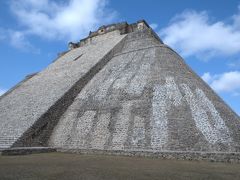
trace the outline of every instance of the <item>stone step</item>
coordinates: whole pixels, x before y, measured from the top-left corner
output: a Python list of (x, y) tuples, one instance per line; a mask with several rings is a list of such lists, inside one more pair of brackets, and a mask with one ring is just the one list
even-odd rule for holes
[(0, 150), (2, 150), (10, 148), (14, 142), (19, 138), (17, 137), (2, 137), (1, 135), (0, 140)]
[(11, 143), (0, 143), (0, 146), (7, 146), (13, 144)]
[(10, 148), (10, 146), (0, 146), (0, 150), (2, 150)]
[(56, 152), (56, 149), (51, 147), (18, 147), (16, 148), (11, 148), (3, 149), (2, 151), (2, 155), (24, 155), (28, 154), (43, 153)]
[(0, 140), (0, 142), (14, 142), (18, 139), (15, 140), (12, 140), (6, 139), (4, 140)]
[(0, 139), (0, 141), (16, 141), (18, 139)]
[(10, 145), (0, 145), (0, 148), (6, 148), (10, 147)]
[(5, 145), (10, 145), (14, 143), (15, 142), (0, 142), (0, 146)]
[(18, 139), (0, 139), (0, 141), (16, 141)]
[(0, 146), (6, 145), (10, 145), (14, 143), (13, 142), (1, 143), (0, 141)]
[(15, 141), (19, 138), (14, 137), (16, 138), (3, 137), (0, 137), (0, 141), (6, 141), (6, 140), (11, 141)]
[(17, 139), (19, 137), (6, 137), (8, 136), (4, 137), (6, 136), (1, 137), (0, 135), (0, 139)]
[(18, 139), (0, 139), (0, 141), (16, 141)]
[(0, 143), (0, 146), (9, 146), (13, 144), (14, 143)]

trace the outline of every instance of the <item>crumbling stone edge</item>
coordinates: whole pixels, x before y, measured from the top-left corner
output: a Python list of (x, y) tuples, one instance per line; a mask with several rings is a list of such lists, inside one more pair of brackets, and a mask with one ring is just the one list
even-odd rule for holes
[(210, 152), (190, 151), (155, 151), (127, 150), (106, 150), (86, 149), (57, 149), (57, 152), (71, 153), (80, 154), (87, 154), (92, 155), (90, 154), (105, 155), (111, 155), (124, 156), (145, 157), (162, 159), (175, 160), (180, 160), (199, 161), (218, 162), (239, 163), (240, 163), (240, 153), (238, 152)]
[(44, 153), (55, 152), (57, 151), (56, 148), (48, 147), (19, 147), (15, 148), (11, 148), (3, 150), (2, 149), (1, 155), (5, 156), (20, 155), (26, 155), (33, 154)]
[(18, 155), (24, 155), (42, 153), (58, 152), (67, 153), (71, 153), (85, 155), (114, 155), (119, 156), (140, 157), (144, 157), (160, 159), (175, 160), (201, 161), (216, 162), (239, 163), (240, 163), (240, 153), (238, 152), (211, 152), (189, 151), (161, 151), (131, 150), (108, 150), (86, 149), (61, 149), (50, 147), (20, 147), (18, 148), (12, 148), (6, 149), (1, 152), (1, 155), (5, 156)]

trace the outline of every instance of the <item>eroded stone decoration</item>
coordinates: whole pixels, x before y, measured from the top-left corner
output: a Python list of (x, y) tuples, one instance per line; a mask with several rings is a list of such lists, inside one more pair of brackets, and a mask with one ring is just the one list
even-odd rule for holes
[(152, 111), (152, 121), (151, 119), (152, 124), (152, 128), (151, 145), (153, 149), (163, 149), (167, 143), (168, 139), (168, 121), (167, 114), (173, 104), (175, 106), (180, 105), (182, 97), (180, 92), (175, 82), (173, 77), (167, 77), (166, 80), (166, 84), (164, 85), (155, 85), (153, 90)]
[(132, 137), (132, 143), (134, 147), (140, 147), (138, 146), (142, 147), (145, 142), (145, 119), (141, 117), (137, 116), (135, 116), (134, 119), (134, 123)]
[(94, 111), (86, 111), (80, 118), (79, 117), (76, 125), (77, 126), (72, 128), (77, 128), (73, 131), (75, 132), (72, 136), (71, 142), (73, 147), (82, 147), (84, 148), (88, 142), (87, 139), (88, 133), (90, 132), (94, 118), (94, 117), (96, 114), (96, 112)]
[(112, 145), (112, 149), (118, 150), (120, 149), (124, 149), (124, 143), (125, 143), (127, 139), (127, 135), (129, 124), (129, 122), (131, 114), (131, 108), (132, 104), (131, 102), (127, 102), (122, 104), (122, 108), (118, 115), (117, 121), (115, 125), (115, 129), (113, 133)]
[(212, 103), (206, 96), (202, 90), (197, 88), (195, 92), (195, 94), (193, 94), (189, 87), (185, 84), (180, 84), (183, 89), (185, 93), (185, 98), (189, 105), (191, 109), (193, 118), (196, 124), (196, 126), (199, 130), (204, 136), (209, 143), (213, 144), (218, 143), (222, 143), (227, 144), (231, 142), (232, 141), (230, 136), (229, 131), (224, 122), (217, 111)]
[(95, 149), (104, 149), (104, 146), (108, 139), (110, 134), (108, 127), (111, 118), (111, 114), (109, 113), (105, 114), (100, 114), (98, 118), (97, 124), (92, 135), (91, 147)]

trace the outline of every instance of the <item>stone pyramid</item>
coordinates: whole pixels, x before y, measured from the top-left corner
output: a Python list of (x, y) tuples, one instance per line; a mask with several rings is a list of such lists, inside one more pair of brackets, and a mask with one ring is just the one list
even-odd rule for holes
[(70, 50), (61, 54), (59, 58), (42, 71), (29, 76), (5, 94), (0, 97), (0, 148), (46, 146), (53, 147), (63, 151), (86, 151), (119, 152), (133, 154), (139, 153), (143, 154), (168, 152), (183, 153), (206, 152), (215, 153), (240, 153), (240, 119), (206, 83), (195, 73), (191, 69), (177, 53), (165, 44), (161, 40), (143, 19), (133, 24), (124, 23), (114, 24), (100, 27), (96, 32), (90, 32), (88, 37), (77, 43), (69, 43)]

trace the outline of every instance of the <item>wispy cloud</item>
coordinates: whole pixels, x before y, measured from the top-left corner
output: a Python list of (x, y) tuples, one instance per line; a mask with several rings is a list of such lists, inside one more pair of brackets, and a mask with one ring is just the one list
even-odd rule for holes
[(236, 60), (231, 62), (230, 62), (227, 64), (229, 68), (233, 69), (237, 69), (235, 70), (240, 69), (240, 60)]
[(25, 35), (36, 35), (44, 38), (53, 39), (80, 40), (78, 39), (83, 37), (82, 36), (86, 35), (89, 31), (94, 29), (101, 24), (108, 23), (112, 21), (116, 15), (115, 11), (110, 11), (107, 7), (107, 1), (103, 0), (70, 0), (66, 1), (34, 0), (11, 0), (11, 9), (13, 13), (16, 17), (19, 23), (24, 27), (23, 30)]
[(229, 71), (231, 72), (226, 72), (222, 74), (211, 75), (209, 72), (205, 73), (202, 75), (202, 79), (206, 81), (215, 91), (220, 92), (226, 92), (230, 93), (235, 96), (238, 95), (240, 95), (240, 71)]
[(0, 41), (3, 40), (7, 39), (6, 38), (6, 35), (4, 29), (0, 27)]
[(209, 72), (207, 72), (205, 73), (200, 77), (206, 82), (209, 83), (211, 82), (213, 78)]
[(18, 49), (24, 52), (28, 52), (37, 53), (37, 55), (40, 51), (40, 49), (36, 47), (32, 44), (30, 42), (27, 37), (25, 32), (22, 31), (18, 31), (10, 29), (6, 29), (0, 28), (0, 42), (3, 43), (8, 43), (13, 47)]
[(154, 23), (151, 23), (150, 26), (153, 30), (156, 30), (158, 28), (158, 24)]
[(35, 53), (39, 53), (40, 51), (41, 50), (35, 47), (35, 46), (30, 43), (30, 42), (26, 37), (24, 32), (18, 31), (11, 31), (10, 29), (9, 34), (9, 41), (12, 46), (21, 50), (25, 52), (31, 51), (31, 52)]
[(182, 55), (186, 57), (191, 56), (196, 56), (202, 58), (209, 59), (209, 58), (221, 55), (234, 55), (240, 53), (240, 13), (233, 15), (231, 19), (231, 23), (226, 23), (223, 21), (212, 21), (207, 12), (186, 11), (173, 18), (168, 26), (164, 28), (159, 32), (165, 43), (168, 44), (178, 50)]
[(7, 42), (14, 47), (19, 49), (23, 51), (30, 51), (35, 53), (39, 53), (39, 49), (35, 47), (34, 43), (30, 40), (33, 36), (54, 41), (56, 40), (73, 41), (77, 41), (82, 38), (88, 34), (90, 30), (95, 30), (99, 26), (103, 24), (111, 23), (117, 15), (116, 11), (110, 10), (107, 6), (109, 1), (105, 0), (68, 0), (64, 1), (44, 0), (11, 0), (9, 3), (9, 7), (10, 11), (14, 16), (18, 25), (16, 28), (12, 27), (8, 29), (4, 29), (0, 27), (0, 41)]
[(4, 94), (7, 90), (2, 88), (0, 88), (0, 96)]

